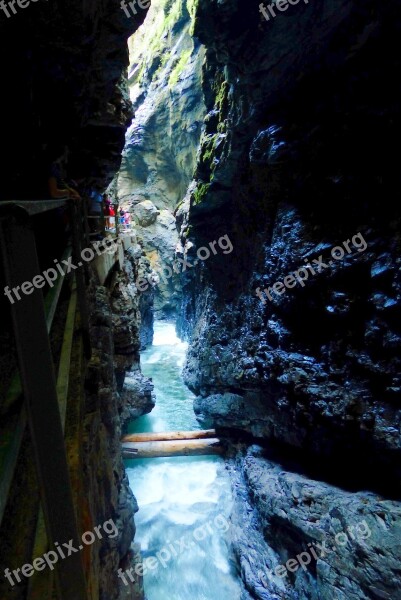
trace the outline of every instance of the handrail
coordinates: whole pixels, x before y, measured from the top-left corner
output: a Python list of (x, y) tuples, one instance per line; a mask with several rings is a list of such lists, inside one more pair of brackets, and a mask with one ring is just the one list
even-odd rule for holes
[[(68, 364), (72, 349), (76, 305), (80, 309), (75, 331), (77, 335), (77, 351), (82, 361), (90, 358), (89, 313), (85, 289), (89, 280), (88, 265), (80, 263), (83, 244), (90, 245), (87, 217), (84, 204), (66, 198), (54, 200), (24, 201), (0, 201), (0, 260), (3, 259), (7, 285), (13, 287), (21, 281), (31, 281), (39, 270), (34, 234), (30, 225), (31, 217), (59, 208), (69, 207), (72, 247), (67, 247), (63, 258), (72, 257), (74, 263), (83, 265), (74, 274), (75, 284), (69, 307), (57, 383), (54, 376), (49, 339), (49, 333), (56, 310), (64, 278), (60, 277), (44, 299), (40, 289), (9, 307), (13, 316), (14, 330), (21, 376), (13, 378), (13, 407), (4, 414), (8, 422), (0, 429), (4, 434), (0, 457), (4, 470), (0, 475), (0, 526), (13, 481), (24, 436), (28, 423), (41, 492), (41, 502), (39, 512), (36, 506), (37, 525), (34, 537), (34, 553), (52, 544), (55, 539), (77, 540), (79, 535), (73, 505), (76, 500), (76, 490), (71, 475), (63, 433), (69, 380)], [(88, 594), (83, 566), (79, 554), (59, 563), (57, 570), (49, 574), (56, 576), (54, 583), (57, 596), (60, 600), (87, 600)], [(28, 596), (30, 600), (45, 600), (42, 591), (52, 577), (34, 577), (30, 582)], [(118, 215), (116, 215), (116, 236), (111, 239), (118, 240)], [(75, 482), (81, 477), (77, 470)]]
[(59, 199), (39, 200), (20, 200), (0, 201), (0, 207), (15, 207), (17, 206), (23, 209), (31, 216), (59, 208), (67, 205), (68, 197)]
[[(57, 382), (57, 392), (59, 404), (62, 427), (65, 435), (65, 429), (69, 388), (70, 383), (69, 379), (71, 364), (76, 313), (77, 297), (76, 285), (74, 282), (69, 303), (63, 342), (59, 363)], [(48, 570), (43, 572), (38, 572), (29, 580), (28, 589), (27, 600), (48, 600), (52, 597), (52, 593), (54, 585), (53, 571)], [(32, 555), (33, 559), (44, 554), (48, 548), (48, 542), (45, 524), (45, 517), (41, 505), (37, 516), (36, 531)]]
[[(2, 521), (10, 489), (16, 468), (18, 456), (26, 426), (26, 415), (24, 405), (19, 412), (16, 420), (1, 428), (0, 430), (3, 442), (0, 454), (0, 465), (2, 466), (0, 482), (0, 526)], [(48, 332), (50, 333), (60, 294), (63, 282), (63, 278), (60, 276), (55, 286), (50, 290), (45, 299), (45, 307), (47, 327)], [(12, 378), (6, 397), (6, 410), (14, 405), (22, 395), (22, 384), (17, 371)], [(68, 247), (63, 257), (67, 259), (71, 254), (71, 249)]]
[[(48, 540), (50, 545), (59, 539), (79, 539), (65, 444), (59, 406), (43, 296), (38, 289), (11, 306), (18, 359), (23, 391), (24, 405), (29, 426), (39, 482)], [(67, 199), (57, 200), (0, 202), (0, 241), (7, 286), (13, 287), (21, 281), (31, 281), (39, 271), (34, 233), (29, 226), (30, 217), (67, 205)], [(56, 573), (57, 596), (63, 600), (88, 600), (87, 588), (81, 557), (75, 554), (59, 563)], [(75, 255), (79, 247), (78, 236), (82, 238), (81, 210), (70, 200), (71, 221), (73, 232), (73, 247)], [(88, 335), (87, 322), (83, 334)], [(79, 270), (76, 275), (79, 280)], [(82, 302), (81, 308), (86, 308)]]

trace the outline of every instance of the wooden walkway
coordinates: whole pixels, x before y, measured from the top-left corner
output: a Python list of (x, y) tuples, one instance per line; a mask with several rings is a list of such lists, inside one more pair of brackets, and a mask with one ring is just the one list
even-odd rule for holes
[(216, 430), (202, 430), (200, 431), (180, 431), (153, 433), (133, 434), (124, 436), (122, 440), (123, 457), (131, 459), (185, 456), (214, 455), (222, 453), (222, 448), (219, 440), (216, 436)]

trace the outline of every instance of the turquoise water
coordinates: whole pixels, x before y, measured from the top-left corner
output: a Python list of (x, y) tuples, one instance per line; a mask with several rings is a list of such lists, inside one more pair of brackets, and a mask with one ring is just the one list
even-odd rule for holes
[[(140, 543), (145, 564), (144, 583), (147, 600), (240, 600), (241, 592), (230, 544), (230, 527), (229, 520), (232, 504), (230, 481), (222, 459), (216, 456), (127, 460), (126, 465), (131, 487), (138, 501), (140, 511), (136, 515), (136, 541)], [(181, 377), (187, 346), (176, 337), (174, 325), (162, 322), (155, 324), (154, 345), (141, 354), (142, 372), (152, 378), (155, 386), (156, 406), (152, 413), (137, 420), (130, 427), (130, 432), (148, 432), (201, 429), (195, 418), (192, 407), (194, 395), (185, 387)]]
[(195, 417), (193, 409), (193, 402), (194, 396), (184, 384), (181, 374), (185, 359), (187, 348), (187, 343), (183, 342), (176, 336), (174, 323), (156, 322), (154, 340), (153, 345), (141, 354), (141, 365), (143, 374), (153, 379), (157, 401), (155, 407), (150, 414), (140, 418), (133, 422), (129, 429), (130, 432), (152, 432), (182, 430), (188, 431), (201, 429)]

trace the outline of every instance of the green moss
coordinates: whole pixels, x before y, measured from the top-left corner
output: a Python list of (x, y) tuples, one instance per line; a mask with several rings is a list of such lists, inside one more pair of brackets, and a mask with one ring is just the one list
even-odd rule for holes
[[(193, 205), (199, 205), (204, 202), (214, 177), (214, 172), (224, 151), (227, 128), (227, 119), (229, 108), (229, 91), (230, 87), (227, 81), (225, 81), (221, 73), (214, 86), (215, 100), (214, 105), (218, 112), (218, 120), (215, 133), (204, 133), (201, 142), (201, 150), (200, 159), (202, 176), (204, 181), (198, 181), (197, 186), (193, 194)], [(209, 182), (205, 182), (208, 178)]]
[(192, 20), (193, 18), (194, 20), (196, 13), (197, 9), (199, 0), (187, 0), (186, 6)]
[(191, 225), (189, 225), (185, 230), (183, 234), (183, 236), (186, 240), (187, 239), (192, 235), (193, 230), (193, 226)]
[(217, 89), (215, 104), (218, 109), (220, 113), (220, 117), (219, 121), (221, 121), (222, 116), (227, 112), (228, 108), (228, 99), (229, 85), (227, 81), (223, 81)]
[(157, 11), (153, 21), (146, 31), (146, 36), (138, 40), (133, 57), (134, 61), (137, 58), (140, 65), (139, 73), (136, 79), (137, 83), (142, 84), (147, 75), (148, 70), (154, 60), (155, 56), (160, 56), (162, 61), (156, 73), (158, 73), (168, 59), (168, 55), (165, 59), (165, 54), (170, 54), (167, 50), (169, 47), (169, 40), (173, 27), (179, 20), (185, 9), (184, 0), (158, 0), (154, 7)]
[(197, 10), (198, 8), (198, 4), (199, 0), (187, 0), (187, 2), (186, 6), (191, 18), (190, 33), (191, 37), (195, 35), (196, 17)]
[(222, 120), (224, 121), (219, 122), (217, 126), (217, 131), (220, 133), (225, 133), (227, 129), (227, 124), (226, 120)]
[(165, 51), (162, 56), (160, 62), (159, 66), (155, 72), (153, 76), (152, 81), (154, 81), (158, 79), (171, 56), (171, 54), (169, 51)]
[(217, 134), (208, 134), (203, 137), (202, 143), (202, 148), (201, 161), (204, 163), (211, 162), (215, 155), (216, 145), (217, 139), (218, 141), (219, 135)]
[(198, 205), (202, 203), (206, 196), (210, 187), (210, 183), (204, 183), (198, 182), (197, 187), (193, 193), (194, 205)]
[(166, 11), (165, 24), (165, 29), (171, 29), (177, 22), (183, 13), (184, 5), (184, 0), (173, 0), (170, 7), (168, 1), (165, 6)]
[(192, 53), (192, 49), (184, 51), (176, 65), (172, 71), (169, 78), (169, 87), (174, 88), (177, 84), (179, 80), (181, 74), (187, 65)]

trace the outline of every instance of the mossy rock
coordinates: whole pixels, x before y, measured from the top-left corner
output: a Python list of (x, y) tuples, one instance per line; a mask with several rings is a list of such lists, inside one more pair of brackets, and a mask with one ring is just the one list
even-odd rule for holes
[(202, 141), (202, 146), (201, 161), (204, 163), (211, 163), (215, 155), (215, 151), (216, 143), (219, 137), (219, 134), (212, 134), (210, 135), (206, 135)]
[(210, 183), (198, 183), (197, 187), (194, 192), (193, 195), (193, 203), (194, 205), (198, 205), (202, 203), (207, 195), (208, 191), (210, 187)]
[(183, 52), (179, 60), (174, 68), (171, 73), (169, 79), (169, 87), (174, 88), (177, 84), (181, 75), (188, 63), (192, 54), (192, 49), (188, 49)]

